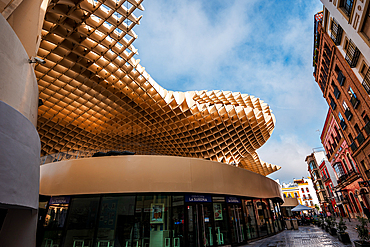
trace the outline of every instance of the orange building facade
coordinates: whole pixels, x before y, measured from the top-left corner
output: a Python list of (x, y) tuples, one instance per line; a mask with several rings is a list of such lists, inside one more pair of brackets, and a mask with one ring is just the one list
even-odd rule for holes
[[(369, 180), (370, 176), (370, 118), (369, 81), (367, 80), (366, 65), (366, 53), (362, 54), (356, 46), (351, 40), (348, 34), (343, 31), (336, 19), (331, 17), (329, 12), (325, 9), (322, 20), (317, 16), (323, 13), (315, 14), (315, 40), (314, 57), (313, 61), (314, 65), (314, 76), (330, 108), (334, 118), (339, 124), (338, 134), (343, 136), (349, 145), (351, 154), (356, 163), (364, 180)], [(365, 74), (363, 81), (360, 81), (357, 74), (359, 71)], [(333, 147), (327, 147), (330, 155), (333, 153)], [(361, 65), (364, 65), (362, 72)]]

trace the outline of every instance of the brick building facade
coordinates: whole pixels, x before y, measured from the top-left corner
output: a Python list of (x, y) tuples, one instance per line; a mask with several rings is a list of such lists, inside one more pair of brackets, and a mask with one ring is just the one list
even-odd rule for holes
[[(324, 7), (324, 12), (322, 20), (315, 18), (314, 77), (321, 89), (324, 97), (328, 103), (332, 111), (333, 116), (340, 126), (338, 130), (350, 146), (350, 151), (353, 158), (358, 165), (359, 171), (365, 180), (370, 180), (370, 101), (369, 96), (370, 90), (370, 82), (367, 77), (369, 73), (367, 56), (370, 56), (370, 51), (369, 47), (362, 48), (361, 52), (350, 37), (351, 32), (346, 33), (334, 16)], [(335, 149), (334, 146), (325, 148), (331, 150)], [(363, 79), (361, 82), (359, 74), (363, 74)]]

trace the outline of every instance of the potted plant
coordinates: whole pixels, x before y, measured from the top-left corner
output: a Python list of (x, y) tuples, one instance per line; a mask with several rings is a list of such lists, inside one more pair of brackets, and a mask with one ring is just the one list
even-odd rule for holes
[(330, 232), (331, 224), (332, 226), (332, 221), (331, 217), (326, 217), (325, 220), (325, 231)]
[(368, 219), (361, 217), (358, 216), (357, 218), (360, 224), (358, 225), (356, 225), (356, 230), (358, 234), (359, 240), (354, 241), (355, 246), (358, 247), (370, 247), (370, 242), (366, 241), (370, 238), (368, 229), (367, 228)]
[(347, 232), (344, 231), (348, 228), (344, 222), (342, 217), (340, 217), (340, 220), (337, 226), (338, 238), (341, 242), (346, 243), (351, 243), (350, 238)]
[(320, 226), (320, 221), (318, 219), (314, 219), (313, 221), (314, 225), (319, 226)]
[(323, 216), (321, 216), (320, 220), (320, 224), (322, 229), (325, 229), (325, 224)]
[(337, 224), (333, 218), (331, 218), (331, 220), (329, 222), (329, 233), (332, 235), (336, 235), (337, 233), (336, 224), (337, 226)]

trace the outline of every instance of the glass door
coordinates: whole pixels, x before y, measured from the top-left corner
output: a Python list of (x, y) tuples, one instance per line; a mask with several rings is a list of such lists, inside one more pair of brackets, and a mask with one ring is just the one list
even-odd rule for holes
[(228, 206), (229, 212), (229, 218), (231, 227), (232, 227), (231, 231), (232, 239), (233, 243), (241, 243), (245, 241), (244, 232), (242, 218), (242, 210), (240, 205), (230, 205)]
[(246, 200), (244, 201), (245, 209), (245, 220), (247, 229), (247, 235), (248, 239), (253, 239), (258, 237), (258, 230), (256, 222), (256, 217), (252, 200)]
[(187, 245), (190, 247), (200, 247), (213, 246), (215, 245), (214, 236), (214, 226), (212, 206), (210, 203), (199, 203), (193, 204), (187, 206), (187, 232), (189, 244)]

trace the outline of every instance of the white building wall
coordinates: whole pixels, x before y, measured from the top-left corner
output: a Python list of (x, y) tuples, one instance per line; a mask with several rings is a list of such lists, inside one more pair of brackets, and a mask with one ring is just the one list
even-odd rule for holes
[[(354, 1), (352, 13), (352, 18), (347, 19), (338, 8), (339, 0), (337, 1), (321, 0), (324, 6), (324, 10), (323, 25), (326, 31), (330, 36), (331, 32), (330, 29), (331, 23), (330, 19), (334, 18), (343, 29), (342, 39), (341, 44), (337, 46), (340, 51), (345, 58), (346, 53), (343, 47), (345, 38), (346, 36), (349, 40), (351, 39), (360, 51), (361, 55), (359, 58), (357, 65), (353, 70), (359, 81), (362, 81), (363, 79), (359, 72), (361, 68), (362, 61), (365, 61), (368, 66), (370, 65), (370, 49), (369, 45), (365, 42), (363, 37), (359, 34), (361, 30), (366, 14), (367, 9), (370, 3), (370, 0), (360, 1)], [(327, 11), (324, 11), (326, 7)]]
[[(304, 205), (305, 205), (304, 201), (312, 201), (314, 206), (315, 204), (319, 206), (320, 206), (320, 204), (315, 191), (313, 184), (311, 179), (304, 179), (304, 182), (307, 183), (308, 183), (308, 185), (298, 184), (298, 188), (300, 192), (301, 197), (303, 204)], [(305, 195), (307, 199), (308, 197), (309, 199), (309, 195), (311, 196), (312, 200), (303, 200), (304, 196), (302, 195)], [(304, 190), (304, 192), (302, 192), (302, 187)], [(311, 206), (309, 202), (308, 206)], [(308, 189), (309, 192), (307, 192), (307, 187)]]
[(325, 163), (325, 165), (329, 174), (331, 180), (334, 188), (335, 187), (338, 185), (337, 178), (334, 172), (334, 170), (329, 161), (326, 160)]

